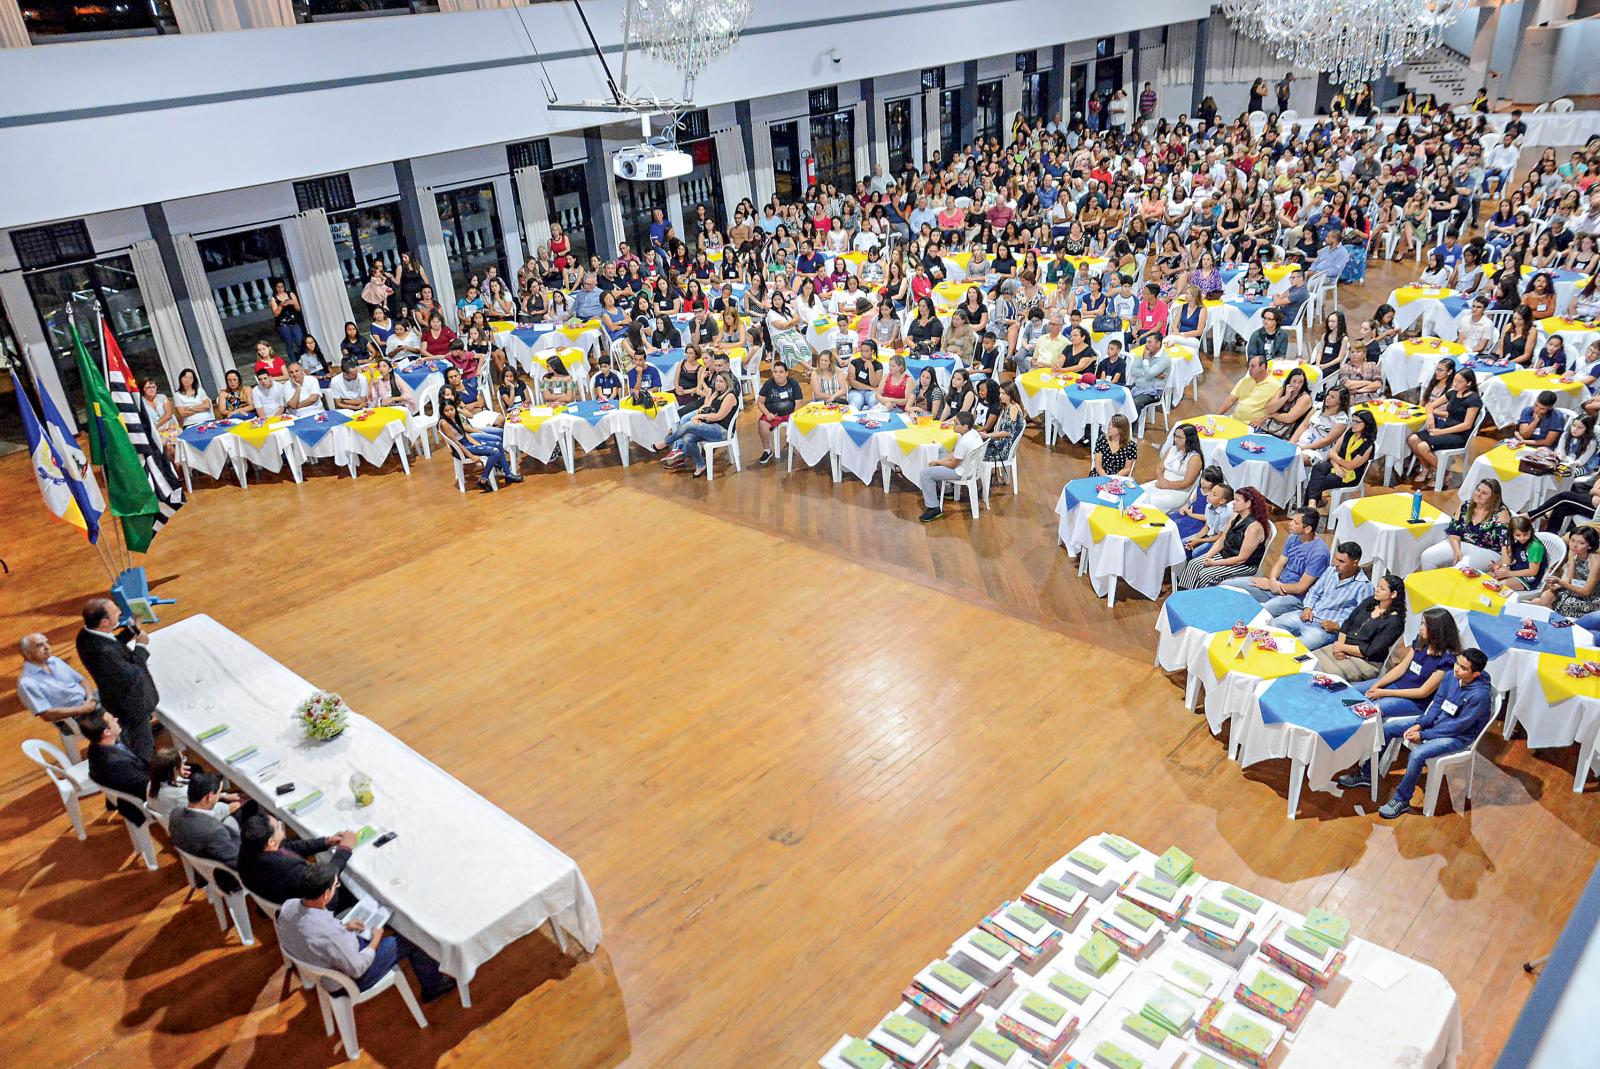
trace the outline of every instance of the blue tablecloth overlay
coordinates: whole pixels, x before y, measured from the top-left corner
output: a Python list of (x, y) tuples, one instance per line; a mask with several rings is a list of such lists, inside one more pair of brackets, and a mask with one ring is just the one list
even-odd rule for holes
[(1271, 302), (1266, 300), (1252, 300), (1240, 297), (1226, 299), (1224, 303), (1240, 311), (1248, 317), (1253, 316), (1267, 308)]
[(548, 334), (557, 329), (558, 324), (550, 323), (543, 323), (530, 326), (516, 328), (511, 332), (512, 336), (526, 344), (531, 345), (536, 344)]
[(905, 429), (909, 426), (904, 418), (897, 413), (891, 413), (875, 427), (869, 427), (859, 422), (846, 419), (840, 424), (853, 444), (859, 447), (867, 442), (873, 435)]
[(1238, 621), (1248, 622), (1256, 617), (1261, 606), (1254, 598), (1244, 592), (1223, 587), (1209, 587), (1175, 591), (1167, 598), (1163, 608), (1169, 629), (1173, 634), (1187, 627), (1213, 633), (1229, 629)]
[(1245, 273), (1246, 268), (1239, 266), (1225, 266), (1220, 269), (1220, 276), (1224, 284), (1228, 283), (1241, 276)]
[(673, 348), (651, 355), (647, 357), (647, 364), (657, 370), (660, 375), (664, 387), (670, 387), (674, 370), (685, 357), (685, 348)]
[(179, 435), (180, 440), (203, 450), (215, 439), (227, 433), (238, 421), (232, 419), (218, 422), (198, 425), (184, 429)]
[[(1270, 435), (1249, 434), (1227, 441), (1225, 448), (1225, 455), (1229, 463), (1237, 465), (1250, 461), (1264, 461), (1277, 471), (1286, 471), (1295, 457), (1296, 447), (1287, 441)], [(1264, 447), (1261, 452), (1253, 452), (1242, 447), (1246, 442), (1258, 444)]]
[(1553, 620), (1535, 620), (1539, 638), (1533, 641), (1520, 640), (1515, 636), (1524, 618), (1509, 604), (1503, 613), (1497, 616), (1476, 611), (1468, 612), (1467, 624), (1478, 646), (1492, 660), (1512, 649), (1519, 649), (1570, 657), (1575, 656), (1576, 648), (1571, 627), (1553, 627)]
[(1259, 699), (1260, 715), (1264, 724), (1291, 724), (1313, 730), (1330, 749), (1336, 750), (1350, 740), (1365, 722), (1343, 702), (1364, 697), (1361, 693), (1347, 684), (1326, 688), (1315, 686), (1310, 673), (1300, 673), (1279, 678), (1264, 690)]
[(956, 365), (954, 357), (935, 356), (933, 357), (907, 357), (906, 362), (907, 372), (915, 379), (920, 377), (921, 371), (927, 368), (935, 369), (936, 376), (941, 372), (947, 375), (953, 371)]
[(1521, 370), (1522, 366), (1508, 361), (1502, 364), (1498, 363), (1490, 363), (1478, 360), (1457, 361), (1457, 370), (1469, 368), (1479, 377), (1502, 375), (1515, 370)]
[(1061, 396), (1075, 408), (1085, 402), (1099, 400), (1108, 400), (1120, 405), (1127, 396), (1126, 388), (1111, 382), (1107, 390), (1100, 390), (1092, 386), (1085, 386), (1074, 383), (1061, 389)]
[[(1063, 497), (1068, 508), (1088, 504), (1116, 507), (1109, 502), (1100, 497), (1097, 488), (1108, 483), (1108, 476), (1089, 476), (1069, 481), (1063, 489)], [(1138, 484), (1124, 481), (1125, 491), (1120, 500), (1123, 506), (1131, 505), (1145, 493)]]
[(618, 410), (618, 403), (614, 401), (607, 401), (599, 399), (589, 399), (568, 404), (561, 414), (583, 419), (592, 426), (597, 426), (608, 413)]
[(350, 417), (343, 412), (337, 411), (330, 411), (297, 418), (290, 426), (290, 432), (307, 446), (314, 447), (335, 427), (350, 422)]
[(1465, 310), (1469, 303), (1467, 298), (1459, 296), (1452, 296), (1440, 300), (1441, 307), (1453, 318)]
[(1552, 268), (1537, 269), (1523, 278), (1522, 282), (1524, 289), (1531, 284), (1531, 280), (1538, 274), (1542, 272), (1550, 275), (1552, 283), (1576, 282), (1586, 277), (1581, 273), (1570, 269)]
[(416, 391), (431, 374), (446, 374), (452, 365), (448, 361), (441, 358), (429, 358), (414, 363), (403, 369), (399, 369), (395, 372), (411, 390)]

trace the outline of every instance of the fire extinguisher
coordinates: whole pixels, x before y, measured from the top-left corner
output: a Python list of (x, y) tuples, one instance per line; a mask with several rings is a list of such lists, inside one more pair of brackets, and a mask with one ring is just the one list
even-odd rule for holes
[(814, 187), (817, 182), (815, 159), (811, 150), (807, 149), (802, 153), (805, 181), (806, 187)]

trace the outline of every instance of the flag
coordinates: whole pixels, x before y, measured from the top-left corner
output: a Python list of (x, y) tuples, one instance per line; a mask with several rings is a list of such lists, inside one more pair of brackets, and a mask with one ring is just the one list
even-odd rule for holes
[(98, 541), (100, 511), (91, 504), (80, 479), (74, 477), (74, 466), (59, 454), (55, 444), (42, 428), (19, 378), (14, 369), (11, 374), (35, 477), (47, 509), (59, 519), (84, 531), (87, 540), (92, 543)]
[(85, 395), (91, 454), (101, 466), (106, 480), (106, 495), (111, 513), (121, 519), (128, 550), (139, 552), (147, 550), (154, 533), (154, 523), (159, 517), (159, 502), (98, 369), (94, 365), (70, 316), (67, 320)]
[(40, 411), (45, 431), (54, 447), (70, 485), (74, 480), (78, 483), (83, 495), (80, 504), (86, 502), (89, 510), (98, 515), (105, 512), (105, 502), (88, 460), (48, 390), (40, 390)]
[(166, 453), (147, 406), (140, 395), (138, 385), (108, 324), (102, 320), (101, 330), (107, 389), (127, 431), (128, 436), (145, 469), (147, 477), (158, 501), (158, 515), (150, 531), (151, 538), (185, 502), (185, 494), (179, 476)]

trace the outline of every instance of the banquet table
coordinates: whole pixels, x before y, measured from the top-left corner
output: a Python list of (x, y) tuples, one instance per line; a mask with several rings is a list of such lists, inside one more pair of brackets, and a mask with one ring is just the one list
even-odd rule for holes
[(1287, 631), (1270, 627), (1263, 628), (1277, 648), (1271, 650), (1259, 648), (1254, 638), (1235, 639), (1231, 629), (1215, 634), (1196, 654), (1187, 669), (1197, 682), (1197, 690), (1204, 697), (1205, 713), (1209, 728), (1215, 736), (1231, 719), (1236, 727), (1230, 734), (1229, 757), (1237, 757), (1243, 738), (1245, 720), (1260, 691), (1273, 680), (1313, 669), (1314, 662), (1301, 641)]
[(1371, 414), (1377, 427), (1377, 435), (1374, 451), (1374, 460), (1382, 459), (1385, 470), (1385, 483), (1393, 484), (1396, 472), (1408, 462), (1412, 455), (1407, 444), (1410, 435), (1421, 428), (1426, 421), (1426, 411), (1420, 406), (1390, 398), (1366, 402), (1353, 406), (1352, 411), (1366, 411)]
[(875, 408), (843, 415), (839, 425), (842, 433), (837, 440), (837, 456), (841, 471), (850, 473), (869, 485), (877, 478), (883, 478), (882, 465), (883, 449), (879, 439), (909, 428), (909, 423), (902, 414)]
[(630, 396), (622, 398), (619, 405), (624, 434), (630, 445), (640, 445), (653, 452), (663, 447), (668, 437), (679, 421), (679, 410), (675, 395), (668, 391), (652, 391), (654, 406), (647, 408), (636, 404)]
[(569, 346), (557, 346), (534, 351), (528, 355), (527, 370), (534, 380), (536, 388), (542, 391), (544, 379), (549, 372), (549, 362), (551, 358), (558, 358), (576, 384), (580, 396), (589, 397), (589, 380), (592, 370), (588, 352), (580, 348)]
[(787, 433), (789, 449), (788, 471), (793, 472), (794, 456), (798, 453), (803, 464), (809, 467), (828, 459), (833, 483), (841, 479), (839, 458), (840, 442), (844, 435), (843, 421), (849, 410), (847, 405), (813, 401), (795, 411), (791, 419)]
[(1158, 638), (1156, 662), (1165, 672), (1184, 670), (1216, 633), (1229, 630), (1238, 622), (1254, 627), (1265, 627), (1270, 621), (1263, 605), (1250, 595), (1226, 586), (1173, 591), (1164, 602), (1156, 623)]
[(936, 283), (932, 288), (930, 295), (937, 309), (950, 310), (955, 308), (961, 301), (972, 283), (963, 279), (959, 281), (952, 280)]
[[(1087, 523), (1093, 508), (1104, 506), (1124, 508), (1135, 503), (1144, 493), (1142, 486), (1131, 480), (1118, 480), (1092, 475), (1068, 481), (1064, 487), (1056, 507), (1058, 518), (1058, 539), (1069, 555), (1076, 557), (1092, 537)], [(1114, 493), (1111, 488), (1119, 486), (1122, 492)]]
[(1572, 792), (1581, 793), (1596, 767), (1597, 743), (1600, 739), (1600, 676), (1573, 677), (1567, 673), (1569, 666), (1600, 661), (1600, 649), (1594, 648), (1594, 639), (1585, 633), (1570, 657), (1549, 651), (1519, 657), (1509, 670), (1512, 696), (1506, 727), (1508, 738), (1518, 722), (1527, 729), (1529, 749), (1559, 748), (1576, 743), (1578, 747)]
[(1214, 352), (1220, 352), (1226, 339), (1226, 331), (1231, 331), (1245, 341), (1262, 325), (1262, 314), (1270, 305), (1269, 301), (1255, 301), (1242, 298), (1228, 298), (1221, 300), (1207, 300), (1203, 302), (1209, 311)]
[(1397, 492), (1355, 498), (1342, 502), (1334, 512), (1333, 539), (1334, 544), (1351, 541), (1361, 546), (1363, 565), (1372, 564), (1374, 579), (1389, 571), (1404, 577), (1417, 570), (1422, 551), (1444, 540), (1450, 517), (1424, 500), (1421, 509), (1422, 524), (1410, 524), (1412, 494)]
[(1521, 288), (1526, 294), (1535, 275), (1541, 273), (1549, 275), (1553, 283), (1556, 297), (1556, 309), (1563, 312), (1569, 309), (1575, 292), (1588, 284), (1589, 276), (1573, 270), (1561, 268), (1536, 268), (1524, 265), (1521, 269)]
[(1067, 386), (1077, 381), (1078, 377), (1075, 373), (1057, 371), (1052, 369), (1036, 368), (1023, 373), (1017, 379), (1023, 407), (1031, 420), (1047, 414), (1051, 399), (1056, 396)]
[(1180, 399), (1184, 390), (1203, 376), (1204, 370), (1197, 345), (1189, 345), (1177, 340), (1167, 339), (1162, 348), (1170, 359), (1170, 367), (1168, 379), (1170, 395)]
[[(1196, 426), (1199, 433), (1201, 450), (1206, 464), (1221, 466), (1225, 463), (1225, 453), (1228, 442), (1251, 433), (1249, 425), (1231, 416), (1219, 415), (1203, 415), (1180, 420), (1172, 429), (1188, 424)], [(1172, 440), (1169, 433), (1168, 444)]]
[(1420, 389), (1428, 383), (1441, 359), (1449, 358), (1459, 363), (1466, 349), (1458, 342), (1435, 337), (1421, 337), (1391, 344), (1380, 357), (1379, 364), (1384, 382), (1393, 393), (1398, 394)]
[(507, 420), (503, 427), (503, 440), (514, 470), (520, 471), (519, 458), (524, 455), (533, 457), (541, 463), (548, 464), (559, 449), (568, 473), (574, 469), (571, 448), (571, 429), (569, 421), (557, 418), (558, 409), (552, 406), (536, 405), (522, 410), (513, 418)]
[(1532, 406), (1537, 394), (1548, 389), (1556, 395), (1556, 408), (1577, 412), (1588, 395), (1588, 388), (1572, 375), (1555, 375), (1527, 369), (1519, 369), (1497, 375), (1480, 385), (1480, 391), (1488, 418), (1498, 427), (1508, 427), (1514, 424), (1526, 407)]
[[(1261, 690), (1254, 706), (1247, 710), (1242, 728), (1241, 768), (1267, 759), (1287, 758), (1292, 762), (1288, 795), (1288, 818), (1295, 819), (1302, 788), (1308, 782), (1312, 790), (1342, 795), (1342, 790), (1334, 784), (1334, 776), (1373, 754), (1381, 738), (1381, 716), (1361, 717), (1350, 706), (1365, 699), (1362, 693), (1340, 679), (1328, 687), (1316, 686), (1312, 672), (1282, 676)], [(1377, 779), (1372, 780), (1371, 800), (1378, 801)]]
[(602, 347), (603, 331), (599, 319), (593, 319), (577, 324), (544, 323), (495, 332), (495, 339), (513, 362), (531, 374), (536, 374), (532, 357), (534, 352), (546, 349), (567, 347), (582, 349), (587, 356), (597, 353)]
[(614, 441), (622, 464), (626, 467), (630, 463), (628, 429), (629, 421), (619, 402), (612, 400), (588, 399), (566, 404), (557, 415), (558, 419), (567, 423), (566, 432), (570, 441), (588, 453), (602, 447), (608, 441)]
[(1120, 414), (1127, 418), (1131, 426), (1137, 420), (1137, 411), (1133, 403), (1131, 392), (1124, 387), (1113, 383), (1099, 383), (1089, 386), (1074, 382), (1046, 395), (1045, 414), (1046, 443), (1052, 446), (1059, 435), (1073, 442), (1080, 441), (1108, 426), (1113, 416)]
[(921, 474), (930, 462), (953, 450), (960, 435), (955, 430), (944, 427), (934, 417), (920, 417), (906, 420), (907, 426), (874, 438), (880, 454), (880, 469), (885, 493), (889, 492), (892, 473), (898, 469), (913, 485), (917, 485)]
[(1519, 455), (1531, 451), (1525, 447), (1517, 449), (1509, 441), (1496, 446), (1475, 458), (1457, 492), (1459, 499), (1464, 503), (1470, 499), (1473, 490), (1482, 479), (1491, 478), (1500, 481), (1503, 503), (1514, 513), (1526, 512), (1529, 508), (1570, 487), (1573, 481), (1573, 475), (1536, 475), (1520, 471), (1518, 465)]
[(1404, 638), (1409, 641), (1415, 636), (1421, 615), (1426, 609), (1438, 606), (1450, 612), (1458, 627), (1464, 629), (1467, 625), (1469, 612), (1480, 612), (1491, 615), (1499, 615), (1507, 604), (1508, 594), (1504, 591), (1490, 589), (1483, 584), (1492, 577), (1482, 573), (1472, 577), (1465, 576), (1458, 567), (1448, 566), (1428, 570), (1414, 571), (1404, 577), (1408, 615)]
[(331, 436), (334, 462), (347, 466), (353, 479), (358, 473), (358, 460), (380, 468), (391, 451), (396, 452), (406, 473), (410, 474), (408, 444), (411, 427), (410, 414), (406, 409), (396, 406), (383, 406), (358, 412), (332, 429)]
[(1423, 333), (1453, 340), (1456, 334), (1454, 318), (1445, 302), (1457, 295), (1455, 290), (1443, 287), (1403, 286), (1391, 291), (1387, 303), (1396, 309), (1394, 325), (1403, 330), (1419, 320), (1423, 322)]
[[(1463, 643), (1480, 648), (1488, 658), (1487, 668), (1495, 690), (1502, 695), (1510, 692), (1518, 679), (1524, 678), (1528, 666), (1524, 662), (1546, 654), (1569, 659), (1574, 657), (1578, 649), (1594, 644), (1593, 634), (1552, 610), (1536, 603), (1508, 603), (1503, 612), (1497, 615), (1479, 612), (1467, 612), (1461, 630)], [(1537, 634), (1531, 639), (1520, 637), (1519, 632), (1525, 623), (1533, 623)], [(1509, 736), (1519, 714), (1514, 708), (1508, 717), (1505, 734)], [(1567, 737), (1555, 745), (1565, 745), (1573, 740)], [(1523, 705), (1519, 696), (1517, 706)]]
[[(183, 470), (187, 490), (193, 491), (191, 472), (198, 471), (219, 480), (234, 456), (228, 436), (234, 421), (222, 420), (199, 424), (183, 429), (178, 436), (177, 458)], [(240, 475), (242, 487), (242, 471)]]
[(1236, 487), (1251, 486), (1257, 488), (1269, 501), (1286, 509), (1299, 503), (1305, 472), (1299, 449), (1291, 443), (1273, 436), (1253, 433), (1228, 439), (1223, 448), (1221, 465), (1229, 485)]
[(1574, 355), (1580, 367), (1585, 363), (1583, 358), (1589, 344), (1600, 339), (1600, 328), (1584, 320), (1552, 316), (1535, 322), (1537, 331), (1544, 338), (1557, 335), (1562, 337), (1570, 360)]
[(1150, 600), (1158, 597), (1170, 569), (1184, 562), (1186, 555), (1177, 526), (1163, 511), (1135, 506), (1134, 514), (1103, 504), (1095, 504), (1088, 510), (1087, 525), (1089, 536), (1080, 559), (1080, 574), (1087, 572), (1096, 595), (1106, 597), (1108, 607), (1114, 605), (1118, 577)]
[[(463, 1004), (471, 1006), (469, 984), (479, 968), (514, 941), (548, 923), (563, 949), (568, 934), (592, 952), (603, 934), (593, 896), (572, 859), (365, 716), (352, 710), (346, 730), (333, 741), (304, 740), (290, 722), (295, 705), (315, 690), (313, 685), (209, 616), (200, 614), (163, 627), (150, 635), (150, 669), (160, 691), (159, 717), (186, 749), (201, 756), (298, 836), (318, 837), (363, 824), (400, 833), (385, 848), (358, 846), (346, 865), (347, 877), (393, 911), (391, 926), (428, 952), (458, 984)], [(259, 775), (229, 759), (252, 744), (283, 761), (276, 770)], [(358, 770), (371, 777), (377, 800), (359, 809), (351, 798), (350, 775)], [(286, 807), (321, 791), (322, 799), (293, 813)], [(226, 731), (202, 741), (199, 737), (221, 722)], [(274, 786), (293, 782), (296, 790), (280, 797)]]

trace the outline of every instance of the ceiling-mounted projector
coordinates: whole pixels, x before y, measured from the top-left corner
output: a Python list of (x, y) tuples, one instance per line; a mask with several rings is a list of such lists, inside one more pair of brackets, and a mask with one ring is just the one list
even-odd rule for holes
[(691, 155), (671, 147), (663, 147), (651, 144), (641, 144), (617, 150), (613, 160), (613, 169), (616, 176), (629, 180), (640, 181), (659, 181), (687, 175), (694, 169)]

